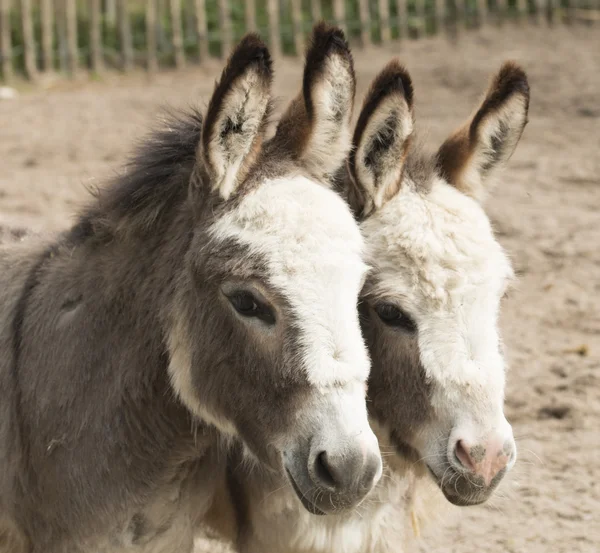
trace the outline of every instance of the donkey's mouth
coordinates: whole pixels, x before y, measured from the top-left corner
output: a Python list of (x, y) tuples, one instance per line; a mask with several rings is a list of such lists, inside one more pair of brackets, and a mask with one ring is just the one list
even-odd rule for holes
[(306, 510), (313, 515), (317, 515), (322, 516), (327, 514), (320, 509), (302, 493), (302, 492), (295, 481), (289, 470), (286, 470), (287, 475), (298, 498)]
[(473, 481), (461, 475), (456, 475), (456, 480), (452, 474), (448, 480), (452, 485), (442, 485), (442, 481), (430, 467), (426, 465), (430, 474), (442, 492), (447, 501), (456, 506), (461, 507), (477, 506), (486, 502), (503, 476), (503, 471), (492, 482), (490, 486), (484, 487), (481, 483)]

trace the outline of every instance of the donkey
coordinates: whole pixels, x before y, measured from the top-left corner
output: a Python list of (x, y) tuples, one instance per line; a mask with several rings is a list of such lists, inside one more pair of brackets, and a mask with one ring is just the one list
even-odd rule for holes
[(352, 56), (339, 29), (317, 26), (306, 60), (303, 89), (274, 138), (264, 139), (270, 110), (271, 60), (264, 44), (253, 34), (243, 39), (229, 59), (203, 117), (196, 112), (170, 120), (166, 128), (151, 135), (122, 175), (81, 213), (75, 226), (53, 241), (23, 243), (0, 250), (0, 475), (0, 550), (18, 553), (65, 553), (115, 551), (171, 552), (192, 550), (194, 526), (209, 506), (220, 470), (219, 448), (229, 440), (243, 444), (245, 455), (283, 476), (313, 512), (330, 513), (352, 508), (376, 485), (381, 473), (380, 449), (368, 423), (365, 393), (370, 364), (361, 333), (356, 303), (366, 274), (361, 233), (348, 205), (327, 183), (345, 160), (351, 143), (350, 121), (355, 90)]
[(481, 204), (490, 175), (510, 158), (526, 125), (530, 91), (525, 73), (514, 63), (506, 63), (495, 77), (480, 107), (466, 124), (445, 141), (435, 156), (427, 156), (414, 145), (413, 87), (408, 72), (394, 60), (375, 78), (355, 127), (353, 146), (340, 186), (361, 223), (372, 270), (361, 293), (361, 326), (373, 361), (367, 398), (371, 422), (385, 456), (384, 478), (355, 512), (321, 520), (302, 512), (289, 488), (270, 475), (241, 466), (232, 457), (226, 485), (237, 508), (233, 511), (224, 504), (214, 508), (207, 519), (214, 528), (229, 536), (243, 553), (275, 552), (389, 553), (403, 550), (422, 517), (432, 516), (436, 505), (428, 503), (435, 482), (449, 502), (462, 506), (479, 504), (488, 499), (517, 458), (511, 428), (503, 413), (505, 365), (496, 323), (501, 300), (513, 276), (511, 265), (495, 237)]

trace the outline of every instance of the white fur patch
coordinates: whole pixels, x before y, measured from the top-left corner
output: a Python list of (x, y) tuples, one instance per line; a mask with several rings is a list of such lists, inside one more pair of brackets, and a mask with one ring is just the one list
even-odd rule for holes
[(364, 223), (362, 228), (369, 247), (371, 262), (376, 268), (379, 284), (371, 293), (375, 297), (395, 300), (416, 321), (419, 328), (419, 344), (422, 362), (428, 377), (444, 386), (450, 384), (489, 387), (491, 379), (501, 396), (504, 383), (504, 366), (500, 352), (496, 321), (499, 301), (507, 282), (513, 275), (509, 261), (494, 236), (488, 219), (479, 204), (441, 180), (436, 180), (431, 191), (421, 195), (408, 183), (404, 183), (399, 193)]
[(369, 361), (360, 331), (357, 309), (358, 294), (367, 268), (362, 259), (363, 242), (358, 228), (347, 206), (338, 195), (303, 176), (296, 176), (267, 181), (242, 200), (241, 205), (216, 222), (212, 230), (213, 237), (219, 240), (234, 239), (266, 258), (271, 285), (287, 298), (301, 326), (304, 363), (310, 383), (324, 389), (334, 386), (343, 386), (352, 381), (365, 382), (369, 371)]

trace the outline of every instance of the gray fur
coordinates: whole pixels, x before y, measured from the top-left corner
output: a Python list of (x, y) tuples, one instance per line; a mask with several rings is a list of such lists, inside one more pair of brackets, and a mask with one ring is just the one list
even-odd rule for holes
[[(211, 504), (215, 486), (224, 476), (224, 436), (200, 420), (174, 387), (172, 371), (191, 370), (191, 393), (198, 404), (235, 429), (245, 451), (272, 470), (283, 472), (282, 453), (306, 460), (317, 429), (325, 428), (329, 414), (326, 396), (309, 383), (301, 344), (301, 322), (285, 298), (272, 289), (281, 319), (268, 339), (258, 339), (240, 321), (220, 289), (224, 279), (254, 280), (269, 288), (267, 260), (235, 240), (224, 240), (210, 234), (213, 223), (234, 209), (267, 179), (302, 173), (304, 168), (281, 146), (289, 137), (276, 137), (262, 147), (261, 141), (269, 110), (256, 114), (260, 102), (246, 104), (217, 130), (210, 126), (222, 123), (229, 88), (251, 70), (258, 74), (246, 96), (267, 94), (271, 76), (268, 53), (257, 37), (249, 36), (236, 50), (223, 74), (204, 120), (197, 112), (175, 117), (145, 141), (122, 175), (100, 192), (68, 232), (46, 241), (27, 240), (0, 248), (0, 468), (0, 549), (16, 553), (140, 552), (192, 551), (193, 529)], [(380, 459), (349, 439), (341, 452), (349, 464), (359, 455), (374, 467), (359, 467), (352, 482), (332, 490), (299, 490), (322, 510), (351, 507), (373, 486)], [(212, 136), (220, 137), (219, 145), (236, 163), (242, 155), (225, 149), (241, 140), (237, 135), (251, 115), (255, 134), (241, 137), (249, 149), (240, 169), (231, 198), (224, 199), (214, 188), (211, 175), (218, 172), (204, 158)], [(169, 339), (175, 332), (184, 332), (192, 368), (174, 367)], [(294, 447), (281, 453), (273, 443), (292, 432)]]

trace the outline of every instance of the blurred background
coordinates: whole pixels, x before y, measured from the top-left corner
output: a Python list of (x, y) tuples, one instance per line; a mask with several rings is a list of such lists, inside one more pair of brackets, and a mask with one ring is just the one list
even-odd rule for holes
[[(448, 518), (424, 533), (421, 550), (430, 553), (592, 553), (600, 551), (600, 153), (600, 0), (248, 0), (0, 0), (0, 240), (12, 240), (27, 232), (53, 232), (69, 225), (78, 207), (89, 198), (89, 190), (117, 172), (134, 145), (155, 122), (161, 106), (204, 105), (208, 100), (225, 56), (246, 30), (257, 30), (269, 44), (275, 60), (277, 106), (281, 108), (299, 90), (302, 71), (301, 54), (313, 22), (321, 18), (340, 24), (351, 39), (356, 65), (359, 105), (371, 80), (391, 57), (399, 57), (413, 76), (418, 131), (427, 146), (434, 148), (471, 113), (492, 75), (506, 59), (516, 59), (529, 74), (531, 85), (530, 123), (505, 172), (500, 177), (486, 207), (500, 239), (513, 260), (519, 283), (504, 303), (501, 324), (510, 365), (506, 403), (507, 415), (514, 427), (520, 454), (517, 466), (486, 506), (452, 510)], [(216, 553), (222, 546), (208, 539), (198, 543), (198, 553)]]

